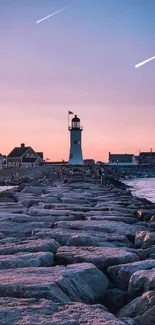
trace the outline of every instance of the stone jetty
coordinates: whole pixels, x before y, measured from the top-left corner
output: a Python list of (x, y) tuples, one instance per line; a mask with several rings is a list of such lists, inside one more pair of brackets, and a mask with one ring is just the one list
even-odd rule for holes
[(85, 172), (84, 176), (70, 174), (65, 181), (52, 179), (52, 181), (44, 179), (39, 182), (22, 186), (15, 190), (0, 193), (0, 324), (5, 325), (83, 325), (155, 325), (155, 204), (144, 199), (134, 198), (129, 190), (118, 182), (114, 182), (101, 185), (96, 177)]

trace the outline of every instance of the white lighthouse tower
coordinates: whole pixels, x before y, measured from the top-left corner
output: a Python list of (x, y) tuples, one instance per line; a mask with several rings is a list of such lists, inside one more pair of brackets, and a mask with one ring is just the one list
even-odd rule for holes
[(81, 139), (81, 134), (83, 130), (83, 129), (80, 125), (80, 119), (79, 119), (76, 114), (73, 119), (71, 121), (71, 126), (69, 127), (70, 135), (70, 151), (69, 160), (68, 164), (73, 165), (84, 165), (83, 156), (82, 157)]

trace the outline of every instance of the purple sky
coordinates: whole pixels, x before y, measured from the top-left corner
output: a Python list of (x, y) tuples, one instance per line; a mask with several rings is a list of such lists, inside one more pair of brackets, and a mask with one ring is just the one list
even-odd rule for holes
[[(44, 151), (45, 156), (53, 160), (68, 159), (69, 147), (69, 136), (67, 128), (67, 114), (68, 110), (75, 112), (81, 119), (81, 123), (84, 127), (83, 136), (83, 152), (85, 158), (94, 158), (98, 160), (107, 160), (108, 152), (117, 153), (133, 153), (137, 154), (139, 150), (155, 150), (155, 129), (154, 125), (155, 117), (155, 60), (138, 69), (134, 68), (135, 64), (155, 55), (155, 0), (0, 0), (0, 103), (1, 111), (0, 128), (1, 132), (0, 143), (0, 151), (6, 154), (14, 147), (23, 142), (39, 151)], [(54, 16), (39, 24), (36, 21), (70, 4), (70, 8)]]

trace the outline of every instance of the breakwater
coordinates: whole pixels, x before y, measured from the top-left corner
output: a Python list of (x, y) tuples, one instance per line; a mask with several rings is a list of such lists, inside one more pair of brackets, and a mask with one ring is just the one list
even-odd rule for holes
[(105, 324), (109, 325), (150, 325), (155, 324), (155, 205), (147, 200), (134, 197), (128, 189), (109, 182), (107, 186), (99, 184), (99, 180), (88, 175), (80, 179), (74, 175), (70, 175), (66, 184), (60, 180), (47, 185), (45, 178), (40, 184), (31, 186), (27, 185), (18, 189), (0, 195), (0, 316), (2, 324), (13, 325), (19, 324), (30, 325), (80, 324), (95, 325)]

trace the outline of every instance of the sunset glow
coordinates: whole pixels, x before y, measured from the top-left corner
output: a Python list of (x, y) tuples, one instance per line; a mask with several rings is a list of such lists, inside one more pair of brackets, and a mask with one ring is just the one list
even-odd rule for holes
[[(31, 146), (37, 151), (44, 151), (44, 156), (54, 160), (68, 159), (69, 151), (68, 110), (75, 112), (80, 118), (84, 129), (82, 143), (84, 158), (93, 158), (97, 160), (107, 160), (109, 151), (115, 153), (131, 153), (138, 154), (139, 150), (144, 151), (154, 150), (155, 136), (154, 128), (155, 114), (155, 61), (150, 62), (144, 69), (134, 69), (135, 62), (141, 62), (155, 52), (155, 0), (132, 0), (128, 1), (118, 0), (80, 0), (76, 1), (60, 0), (55, 1), (47, 0), (6, 0), (0, 2), (1, 17), (0, 22), (1, 40), (0, 63), (0, 105), (1, 109), (0, 130), (0, 151), (4, 154), (8, 154), (14, 147), (24, 143)], [(36, 24), (39, 18), (46, 17), (48, 13), (53, 13), (71, 4), (70, 8), (43, 23)]]

